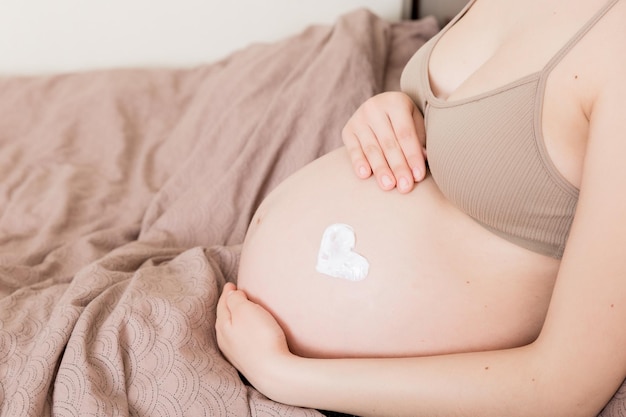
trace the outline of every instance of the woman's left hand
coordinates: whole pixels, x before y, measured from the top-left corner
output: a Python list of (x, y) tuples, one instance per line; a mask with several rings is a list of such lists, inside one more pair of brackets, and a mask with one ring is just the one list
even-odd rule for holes
[(249, 300), (244, 292), (238, 289), (231, 283), (227, 283), (218, 302), (217, 309), (216, 332), (218, 345), (225, 357), (248, 379), (251, 384), (264, 393), (270, 388), (266, 385), (273, 381), (272, 372), (283, 368), (284, 360), (292, 356), (289, 350), (284, 332), (272, 315), (265, 309), (259, 305)]

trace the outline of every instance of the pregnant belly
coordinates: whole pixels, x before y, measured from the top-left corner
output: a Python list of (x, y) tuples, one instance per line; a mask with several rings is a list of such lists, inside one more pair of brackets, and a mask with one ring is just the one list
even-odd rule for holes
[[(253, 218), (242, 249), (238, 285), (251, 299), (267, 308), (277, 319), (285, 331), (292, 351), (303, 356), (323, 357), (394, 356), (435, 354), (517, 346), (531, 341), (538, 333), (542, 325), (558, 265), (555, 261), (517, 247), (491, 234), (448, 203), (429, 177), (407, 195), (379, 190), (374, 180), (359, 180), (353, 175), (345, 149), (339, 149), (313, 162), (289, 178), (267, 197)], [(353, 252), (368, 263), (367, 275), (361, 280), (348, 280), (316, 269), (323, 233), (332, 224), (346, 224), (352, 229), (355, 239)]]

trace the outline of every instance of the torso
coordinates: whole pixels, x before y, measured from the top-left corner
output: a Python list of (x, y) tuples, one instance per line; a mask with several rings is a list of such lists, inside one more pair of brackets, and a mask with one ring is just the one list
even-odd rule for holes
[[(591, 17), (608, 4), (610, 0), (578, 1), (525, 1), (472, 0), (471, 8), (438, 42), (429, 59), (430, 84), (435, 96), (447, 101), (457, 101), (492, 90), (528, 75), (541, 71), (554, 56)], [(579, 189), (589, 128), (588, 121), (595, 93), (600, 90), (596, 80), (606, 71), (602, 67), (605, 60), (598, 56), (597, 46), (606, 42), (602, 39), (610, 36), (613, 16), (609, 13), (566, 54), (549, 74), (543, 106), (542, 128), (546, 147), (552, 161), (564, 177)]]
[[(361, 181), (353, 174), (345, 149), (338, 149), (299, 171), (278, 187), (263, 203), (253, 219), (242, 252), (238, 284), (249, 296), (272, 312), (285, 330), (293, 350), (304, 356), (384, 356), (417, 355), (519, 345), (533, 340), (541, 326), (557, 265), (556, 260), (524, 250), (491, 234), (450, 204), (440, 193), (430, 177), (420, 184), (408, 195), (381, 191), (373, 179)], [(369, 274), (363, 281), (353, 282), (320, 274), (314, 269), (324, 228), (335, 223), (346, 223), (355, 230), (357, 251), (370, 262)]]
[[(255, 215), (243, 246), (238, 284), (249, 296), (272, 312), (284, 328), (293, 351), (301, 355), (318, 357), (423, 355), (519, 346), (533, 341), (541, 329), (559, 264), (558, 260), (526, 250), (492, 234), (446, 200), (429, 176), (408, 195), (381, 191), (373, 180), (359, 180), (353, 173), (345, 150), (339, 149), (305, 167), (282, 184), (265, 200)], [(537, 33), (486, 33), (485, 42), (476, 41), (485, 48), (465, 56), (458, 51), (489, 17), (499, 12), (498, 0), (479, 0), (462, 20), (443, 37), (433, 52), (430, 67), (432, 90), (442, 97), (459, 98), (492, 88), (536, 70), (599, 8), (598, 4), (576, 9), (581, 17), (571, 16), (561, 19), (560, 29), (569, 31), (561, 36), (548, 29), (553, 18), (546, 15), (532, 27)], [(585, 52), (584, 45), (578, 47), (552, 72), (546, 92), (544, 118), (558, 121), (543, 126), (548, 152), (565, 178), (578, 187), (587, 128), (585, 114), (589, 82), (579, 64)], [(369, 275), (363, 281), (352, 282), (320, 274), (315, 268), (321, 238), (326, 226), (340, 222), (352, 226), (356, 235), (356, 248), (370, 263)], [(507, 39), (521, 48), (530, 41), (537, 50), (533, 37), (550, 38), (523, 68), (506, 64), (521, 59), (497, 53), (497, 43), (487, 39)], [(453, 68), (476, 69), (470, 77)], [(571, 13), (573, 8), (566, 4), (558, 9)], [(500, 29), (514, 26), (506, 20)], [(572, 87), (572, 80), (581, 81)]]

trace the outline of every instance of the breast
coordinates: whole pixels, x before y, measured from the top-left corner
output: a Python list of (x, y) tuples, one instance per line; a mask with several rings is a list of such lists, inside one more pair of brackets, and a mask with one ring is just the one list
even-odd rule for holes
[[(360, 180), (352, 173), (346, 150), (340, 149), (317, 160), (290, 177), (268, 196), (253, 218), (242, 249), (238, 285), (253, 300), (269, 310), (285, 330), (291, 349), (297, 354), (314, 357), (398, 356), (463, 351), (523, 343), (537, 334), (543, 320), (555, 271), (553, 262), (513, 245), (488, 232), (454, 207), (444, 198), (432, 180), (428, 178), (407, 195), (379, 190), (374, 180)], [(365, 259), (368, 265), (367, 275), (362, 280), (350, 280), (320, 272), (317, 267), (323, 235), (330, 225), (347, 225), (354, 233), (354, 252)]]
[(577, 204), (578, 190), (567, 181), (553, 164), (546, 150), (537, 119), (539, 115), (537, 93), (539, 78), (538, 74), (508, 87), (459, 102), (436, 102), (429, 104), (427, 112), (427, 126), (429, 165), (434, 179), (445, 196), (467, 214), (503, 237), (536, 252), (557, 258), (562, 256)]

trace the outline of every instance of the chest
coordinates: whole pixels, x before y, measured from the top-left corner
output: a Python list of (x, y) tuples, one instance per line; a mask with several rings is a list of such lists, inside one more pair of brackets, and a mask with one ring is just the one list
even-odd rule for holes
[(561, 172), (549, 154), (541, 129), (542, 101), (536, 91), (542, 91), (546, 80), (539, 74), (532, 74), (490, 92), (450, 103), (434, 100), (427, 105), (425, 115), (429, 166), (434, 179), (445, 196), (464, 212), (495, 233), (533, 251), (556, 257), (560, 257), (566, 241), (578, 198), (578, 191)]
[(589, 95), (592, 73), (587, 50), (586, 34), (573, 42), (595, 11), (594, 6), (584, 7), (576, 13), (567, 13), (557, 8), (551, 11), (545, 7), (534, 9), (530, 6), (512, 6), (507, 2), (491, 2), (487, 0), (477, 2), (449, 28), (445, 29), (439, 37), (435, 39), (426, 60), (425, 70), (431, 95), (443, 103), (456, 103), (513, 85), (533, 74), (543, 73), (545, 83), (539, 93), (540, 104), (536, 118), (539, 123), (535, 128), (540, 136), (551, 162), (567, 182), (579, 188), (588, 132), (588, 112), (592, 99)]

